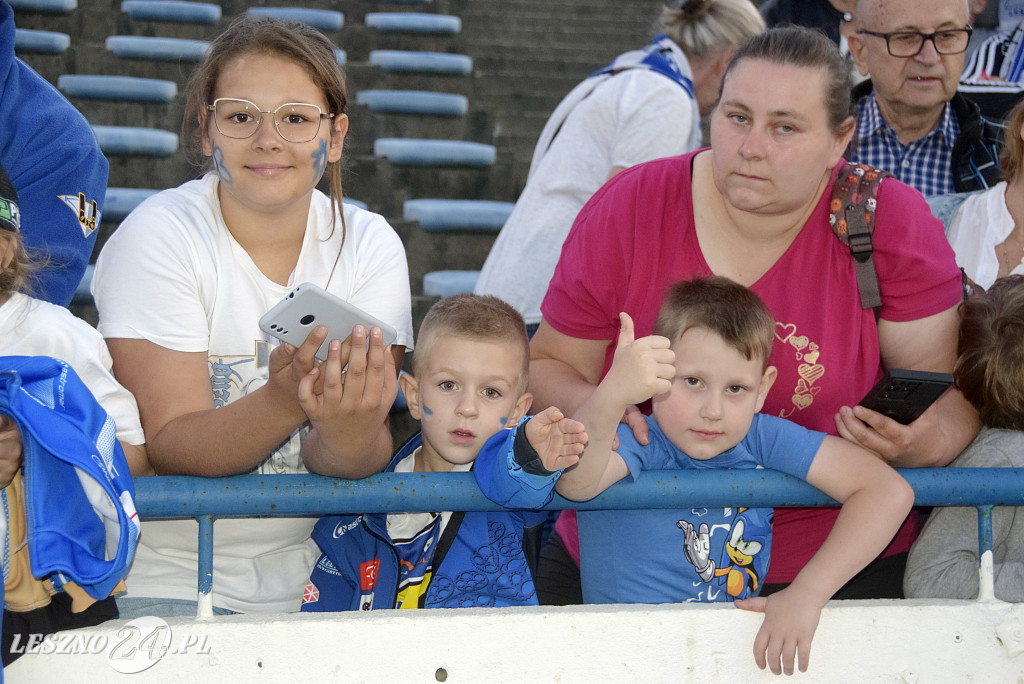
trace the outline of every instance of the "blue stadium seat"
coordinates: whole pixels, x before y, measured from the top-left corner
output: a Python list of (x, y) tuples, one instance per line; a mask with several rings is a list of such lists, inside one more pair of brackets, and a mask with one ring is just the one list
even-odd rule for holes
[(185, 23), (214, 24), (221, 19), (221, 7), (215, 4), (180, 0), (122, 0), (121, 11), (127, 14), (133, 19)]
[(493, 165), (496, 159), (496, 148), (491, 145), (460, 141), (421, 139), (384, 138), (374, 141), (374, 156), (386, 158), (394, 164), (418, 166), (469, 166), (480, 167)]
[(58, 88), (68, 96), (86, 99), (113, 100), (123, 100), (137, 102), (158, 102), (165, 103), (173, 101), (177, 93), (177, 83), (168, 80), (122, 76), (70, 74), (63, 74), (58, 77)]
[(377, 66), (386, 71), (397, 72), (417, 72), (456, 75), (467, 75), (471, 74), (473, 66), (472, 58), (465, 55), (431, 52), (392, 50), (374, 50), (369, 53), (369, 64)]
[(367, 13), (364, 18), (365, 24), (381, 32), (401, 32), (436, 35), (454, 35), (459, 33), (461, 29), (461, 20), (457, 16), (423, 13)]
[(344, 16), (340, 11), (283, 7), (250, 7), (247, 11), (248, 13), (269, 16), (279, 19), (301, 22), (323, 31), (338, 31), (344, 26)]
[(335, 58), (339, 65), (345, 66), (347, 62), (347, 52), (343, 49), (335, 49)]
[(133, 156), (137, 155), (152, 156), (171, 156), (178, 148), (178, 135), (169, 132), (157, 129), (121, 126), (94, 125), (93, 129), (96, 134), (101, 150), (108, 156)]
[(159, 192), (157, 189), (129, 188), (119, 187), (107, 187), (103, 206), (102, 221), (107, 222), (118, 222), (122, 220), (137, 206), (147, 198)]
[(77, 8), (77, 0), (8, 0), (8, 2), (15, 11), (33, 11), (38, 12), (61, 13), (69, 12)]
[(496, 232), (500, 230), (514, 207), (514, 203), (486, 200), (456, 199), (415, 199), (405, 201), (403, 207), (403, 219), (419, 222), (423, 229), (430, 231), (461, 230), (471, 230), (489, 232)]
[(70, 45), (70, 36), (65, 33), (15, 28), (14, 48), (16, 52), (23, 52), (56, 54), (63, 53)]
[(462, 95), (426, 91), (404, 90), (362, 90), (357, 93), (356, 103), (367, 106), (374, 112), (383, 113), (453, 116), (464, 116), (468, 111), (468, 99)]
[(126, 58), (159, 61), (199, 61), (209, 46), (209, 42), (197, 40), (170, 38), (120, 35), (107, 37), (105, 43), (106, 49), (120, 58)]
[(429, 296), (447, 297), (455, 294), (472, 292), (481, 271), (469, 270), (441, 270), (427, 273), (423, 278), (423, 294)]

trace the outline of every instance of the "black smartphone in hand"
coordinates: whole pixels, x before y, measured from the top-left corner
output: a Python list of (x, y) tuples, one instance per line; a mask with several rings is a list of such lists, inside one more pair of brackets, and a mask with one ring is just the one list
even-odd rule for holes
[(868, 393), (860, 403), (860, 405), (878, 412), (906, 425), (914, 421), (954, 383), (953, 374), (901, 369), (890, 369), (885, 375)]

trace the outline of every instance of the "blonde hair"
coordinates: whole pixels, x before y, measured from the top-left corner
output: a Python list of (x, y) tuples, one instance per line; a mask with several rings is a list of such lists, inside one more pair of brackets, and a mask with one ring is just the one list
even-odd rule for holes
[(5, 230), (0, 230), (0, 240), (6, 239), (14, 242), (14, 256), (11, 263), (0, 272), (0, 303), (6, 300), (9, 294), (17, 292), (32, 296), (38, 285), (37, 272), (48, 263), (46, 259), (31, 258), (27, 252), (22, 234)]
[(1004, 180), (1011, 182), (1021, 175), (1024, 170), (1024, 141), (1021, 137), (1021, 131), (1024, 126), (1024, 99), (1021, 99), (1009, 112), (1006, 117), (1003, 145), (1000, 155), (1000, 166)]
[(766, 29), (764, 21), (754, 4), (748, 0), (684, 0), (669, 7), (663, 7), (659, 20), (660, 30), (677, 44), (688, 57), (702, 57), (712, 55), (724, 49), (737, 47), (752, 37), (761, 33)]
[(440, 300), (431, 307), (420, 326), (418, 343), (413, 355), (413, 375), (418, 375), (433, 340), (439, 336), (446, 335), (477, 341), (494, 342), (522, 350), (522, 367), (517, 388), (520, 393), (525, 392), (529, 370), (529, 340), (523, 318), (514, 308), (502, 300), (492, 296), (461, 293)]

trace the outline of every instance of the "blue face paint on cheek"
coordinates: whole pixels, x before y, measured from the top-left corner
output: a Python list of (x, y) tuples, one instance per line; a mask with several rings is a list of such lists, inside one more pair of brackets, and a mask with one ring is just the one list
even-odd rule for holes
[(212, 158), (215, 172), (223, 182), (230, 183), (232, 182), (232, 177), (230, 172), (224, 164), (224, 154), (222, 149), (218, 146), (214, 146), (212, 154)]
[(500, 417), (499, 421), (503, 428), (507, 423), (509, 418), (505, 417)]
[(428, 407), (424, 404), (422, 406), (422, 410), (424, 417), (429, 417), (433, 415), (433, 411)]
[(310, 155), (313, 161), (313, 173), (314, 179), (319, 179), (326, 168), (327, 162), (327, 144), (325, 140), (321, 139), (317, 150)]

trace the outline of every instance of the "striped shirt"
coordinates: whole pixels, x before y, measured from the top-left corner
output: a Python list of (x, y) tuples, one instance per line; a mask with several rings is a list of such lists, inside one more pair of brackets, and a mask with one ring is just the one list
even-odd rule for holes
[(997, 34), (985, 40), (971, 56), (965, 67), (961, 81), (971, 83), (993, 83), (1007, 85), (1021, 83), (1024, 72), (1024, 26), (1022, 22), (1009, 34), (1003, 33)]
[(904, 183), (917, 189), (925, 196), (954, 193), (953, 174), (951, 168), (951, 153), (960, 131), (960, 126), (949, 105), (945, 107), (938, 126), (924, 137), (905, 145), (901, 143), (895, 130), (884, 121), (873, 92), (855, 102), (855, 116), (857, 124), (857, 141), (849, 160), (889, 171)]

